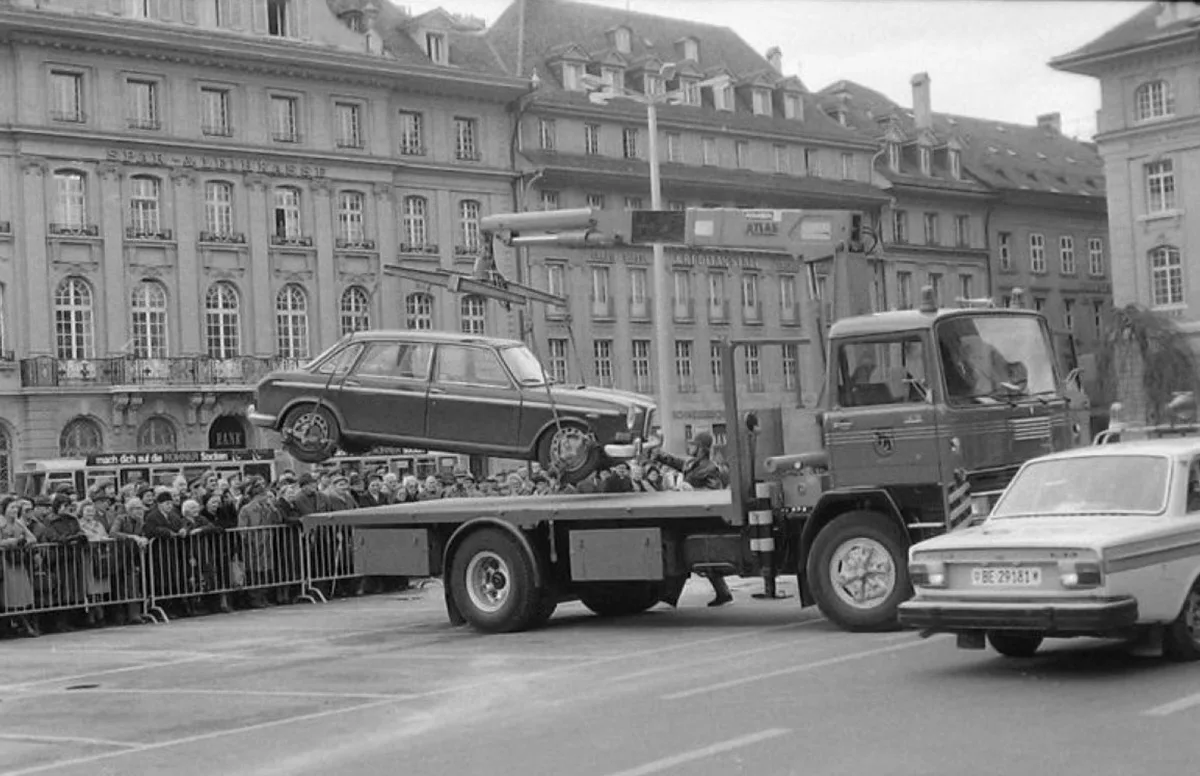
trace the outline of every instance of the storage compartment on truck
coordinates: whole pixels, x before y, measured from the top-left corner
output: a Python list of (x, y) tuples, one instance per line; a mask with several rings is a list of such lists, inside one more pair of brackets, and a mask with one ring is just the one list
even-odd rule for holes
[(571, 578), (576, 581), (659, 580), (664, 579), (664, 562), (662, 532), (657, 528), (627, 528), (623, 529), (573, 530), (569, 532)]
[(422, 577), (431, 576), (440, 565), (440, 558), (434, 557), (435, 550), (430, 541), (430, 533), (427, 529), (363, 528), (355, 529), (354, 540), (355, 560), (359, 573), (368, 576), (399, 576)]

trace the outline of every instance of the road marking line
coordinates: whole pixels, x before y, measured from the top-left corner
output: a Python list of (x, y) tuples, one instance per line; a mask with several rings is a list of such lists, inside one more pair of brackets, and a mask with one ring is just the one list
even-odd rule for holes
[(144, 746), (144, 743), (129, 742), (95, 738), (64, 736), (51, 736), (35, 734), (5, 733), (0, 735), (0, 740), (8, 741), (57, 744), (61, 743), (70, 744), (80, 744), (130, 749)]
[(161, 668), (216, 659), (211, 657), (190, 657), (171, 661), (145, 663), (117, 668), (107, 669), (72, 675), (60, 676), (26, 682), (7, 685), (0, 685), (0, 693), (19, 691), (25, 688), (71, 681), (76, 681), (95, 677), (156, 668)]
[(1147, 710), (1142, 712), (1142, 716), (1162, 717), (1200, 705), (1200, 693), (1196, 693), (1156, 707)]
[(844, 655), (782, 669), (739, 678), (662, 696), (662, 700), (679, 700), (755, 682), (803, 672), (864, 658), (911, 648), (923, 645), (930, 640), (926, 639), (899, 644)]
[(23, 693), (23, 697), (43, 698), (58, 695), (71, 695), (75, 696), (104, 694), (147, 695), (199, 695), (241, 697), (294, 698), (319, 698), (349, 700), (386, 700), (405, 701), (419, 698), (419, 695), (400, 693), (396, 694), (378, 693), (343, 693), (319, 691), (271, 691), (192, 688), (108, 688), (96, 687), (82, 691), (54, 690), (45, 692)]
[(646, 776), (699, 760), (788, 734), (791, 730), (780, 728), (774, 728), (728, 740), (698, 749), (692, 750), (650, 762), (635, 768), (610, 774), (607, 776)]

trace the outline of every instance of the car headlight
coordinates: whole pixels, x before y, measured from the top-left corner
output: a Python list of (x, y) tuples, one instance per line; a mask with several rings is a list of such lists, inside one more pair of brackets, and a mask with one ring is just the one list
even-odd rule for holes
[(942, 588), (947, 586), (947, 577), (944, 563), (936, 561), (921, 561), (909, 563), (909, 575), (911, 583), (914, 587)]
[(1063, 587), (1073, 589), (1083, 589), (1099, 587), (1103, 585), (1103, 572), (1099, 563), (1095, 561), (1081, 561), (1067, 560), (1059, 562), (1060, 581)]

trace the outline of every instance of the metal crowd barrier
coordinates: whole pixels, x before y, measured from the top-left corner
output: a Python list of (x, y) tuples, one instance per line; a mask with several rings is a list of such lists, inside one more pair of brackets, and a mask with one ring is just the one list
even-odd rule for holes
[(169, 539), (156, 539), (145, 545), (126, 539), (36, 545), (0, 550), (0, 619), (121, 605), (138, 606), (138, 617), (162, 623), (170, 621), (163, 604), (276, 588), (293, 588), (297, 594), (295, 600), (315, 603), (327, 600), (317, 584), (328, 584), (333, 593), (338, 583), (358, 578), (352, 528), (324, 527), (305, 535), (296, 525), (273, 525), (206, 532)]

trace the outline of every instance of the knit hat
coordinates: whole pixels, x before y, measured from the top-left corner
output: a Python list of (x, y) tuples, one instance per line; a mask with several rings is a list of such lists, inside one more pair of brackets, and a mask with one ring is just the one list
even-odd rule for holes
[(155, 502), (160, 504), (163, 503), (173, 501), (173, 496), (170, 490), (163, 490), (158, 492), (155, 498)]

